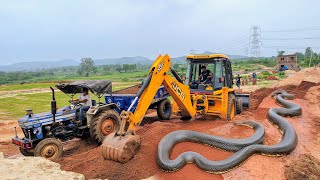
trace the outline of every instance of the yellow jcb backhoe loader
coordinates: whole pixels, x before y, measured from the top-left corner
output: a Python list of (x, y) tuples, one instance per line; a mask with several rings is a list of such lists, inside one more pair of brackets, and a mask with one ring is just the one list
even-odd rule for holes
[[(159, 55), (149, 70), (147, 79), (137, 94), (128, 111), (124, 111), (120, 114), (121, 122), (120, 130), (107, 136), (102, 143), (102, 154), (104, 158), (124, 163), (133, 158), (137, 151), (140, 145), (140, 137), (135, 134), (135, 129), (141, 122), (159, 87), (163, 85), (172, 97), (174, 101), (172, 106), (174, 111), (182, 116), (181, 120), (188, 120), (198, 115), (205, 115), (205, 114), (218, 116), (223, 119), (230, 120), (238, 113), (242, 112), (242, 106), (249, 107), (249, 95), (243, 94), (236, 94), (233, 89), (233, 79), (231, 66), (231, 62), (227, 56), (222, 54), (212, 54), (208, 55), (188, 55), (187, 60), (188, 64), (186, 77), (182, 79), (176, 72), (170, 68), (171, 62), (172, 61), (168, 55), (163, 56)], [(131, 111), (131, 107), (138, 101), (134, 114)], [(202, 73), (203, 69), (207, 70), (206, 79), (203, 78), (204, 74)], [(170, 72), (175, 77), (170, 76), (169, 73)]]

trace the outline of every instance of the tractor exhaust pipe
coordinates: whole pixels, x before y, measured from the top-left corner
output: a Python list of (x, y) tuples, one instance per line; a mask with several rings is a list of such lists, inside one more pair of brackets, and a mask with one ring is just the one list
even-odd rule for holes
[(57, 107), (55, 97), (55, 92), (53, 88), (51, 86), (50, 88), (52, 91), (52, 96), (51, 107), (51, 111), (53, 119), (54, 124), (55, 122), (55, 117), (57, 109)]

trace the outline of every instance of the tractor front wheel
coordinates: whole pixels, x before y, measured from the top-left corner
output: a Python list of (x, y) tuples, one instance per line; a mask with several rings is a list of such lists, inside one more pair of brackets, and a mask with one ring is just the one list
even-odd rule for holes
[(34, 150), (34, 155), (36, 156), (40, 156), (50, 160), (53, 160), (58, 158), (62, 155), (63, 149), (62, 143), (58, 139), (54, 138), (48, 138), (40, 141), (36, 146)]

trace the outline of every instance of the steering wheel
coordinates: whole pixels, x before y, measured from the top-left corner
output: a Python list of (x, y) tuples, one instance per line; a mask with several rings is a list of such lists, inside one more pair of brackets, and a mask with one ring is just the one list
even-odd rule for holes
[(73, 102), (69, 101), (69, 102), (71, 105), (72, 109), (76, 109), (83, 106), (82, 105), (80, 102)]

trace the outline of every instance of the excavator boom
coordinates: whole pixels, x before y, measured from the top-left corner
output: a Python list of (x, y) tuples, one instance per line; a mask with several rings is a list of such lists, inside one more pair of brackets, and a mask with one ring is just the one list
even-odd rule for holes
[[(158, 57), (152, 65), (148, 73), (148, 77), (139, 91), (131, 105), (127, 111), (123, 111), (120, 115), (122, 122), (121, 126), (119, 131), (111, 134), (106, 137), (102, 145), (102, 153), (104, 158), (113, 160), (118, 161), (123, 163), (128, 161), (133, 158), (140, 145), (140, 139), (138, 135), (135, 135), (135, 128), (139, 126), (157, 91), (160, 86), (164, 85), (166, 89), (175, 101), (179, 106), (181, 110), (182, 116), (185, 118), (191, 118), (195, 116), (196, 112), (195, 102), (193, 103), (190, 95), (190, 91), (189, 87), (181, 82), (181, 80), (173, 70), (172, 74), (177, 77), (175, 78), (171, 77), (169, 74), (171, 62), (170, 58), (167, 54), (163, 56), (159, 55)], [(132, 106), (139, 100), (134, 113), (130, 111)]]

